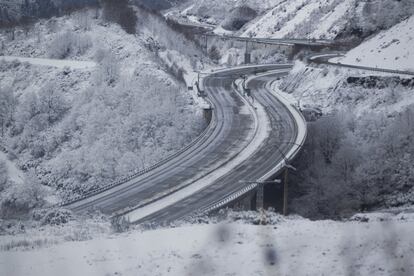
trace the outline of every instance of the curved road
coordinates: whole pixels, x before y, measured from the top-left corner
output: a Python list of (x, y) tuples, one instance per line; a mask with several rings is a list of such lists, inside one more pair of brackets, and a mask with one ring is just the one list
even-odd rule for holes
[(342, 54), (337, 53), (334, 53), (330, 54), (322, 54), (314, 55), (309, 57), (309, 61), (313, 62), (317, 64), (324, 64), (339, 67), (355, 69), (362, 70), (378, 72), (387, 73), (406, 75), (414, 76), (414, 72), (405, 70), (398, 70), (382, 68), (365, 66), (349, 64), (345, 64), (340, 62), (331, 62), (330, 59), (345, 56)]
[[(243, 182), (255, 181), (261, 178), (284, 160), (284, 156), (287, 155), (296, 139), (298, 134), (296, 122), (289, 110), (268, 90), (267, 85), (270, 81), (274, 80), (274, 76), (265, 76), (256, 79), (250, 82), (249, 86), (254, 92), (254, 96), (265, 108), (270, 119), (271, 129), (268, 137), (256, 153), (246, 160), (235, 169), (222, 177), (212, 185), (188, 197), (181, 201), (151, 215), (143, 218), (137, 222), (157, 223), (162, 222), (167, 223), (195, 214), (198, 210), (202, 210), (211, 205), (218, 202), (239, 191), (247, 185)], [(274, 75), (281, 75), (286, 74), (286, 70), (282, 70)], [(215, 83), (221, 82), (216, 79)]]
[(238, 77), (242, 74), (257, 70), (252, 68), (242, 68), (223, 73), (219, 73), (205, 79), (205, 86), (214, 107), (212, 122), (205, 136), (198, 142), (183, 153), (157, 168), (122, 184), (103, 192), (65, 206), (68, 208), (79, 212), (96, 209), (108, 214), (121, 213), (137, 206), (157, 200), (165, 195), (192, 183), (225, 164), (246, 147), (250, 141), (254, 127), (254, 120), (253, 115), (246, 111), (247, 106), (231, 87), (233, 79)]
[[(201, 139), (181, 154), (162, 165), (122, 184), (100, 193), (76, 202), (70, 203), (66, 207), (76, 212), (80, 212), (97, 209), (107, 214), (126, 214), (141, 207), (149, 206), (153, 203), (171, 195), (201, 180), (232, 160), (250, 144), (255, 134), (255, 117), (247, 103), (232, 87), (232, 83), (241, 75), (257, 72), (259, 67), (243, 67), (215, 73), (204, 79), (204, 87), (214, 108), (212, 122)], [(242, 189), (247, 184), (241, 184), (240, 180), (249, 181), (256, 181), (271, 170), (282, 161), (291, 148), (297, 136), (297, 126), (294, 119), (288, 109), (265, 86), (273, 77), (266, 76), (252, 81), (248, 84), (253, 92), (255, 97), (265, 109), (270, 121), (270, 132), (268, 136), (255, 152), (229, 172), (224, 174), (210, 185), (185, 198), (136, 220), (133, 222), (169, 222), (190, 215), (196, 211), (207, 207)], [(263, 66), (260, 70), (280, 69), (279, 75), (286, 74), (291, 67), (285, 65), (275, 66)]]

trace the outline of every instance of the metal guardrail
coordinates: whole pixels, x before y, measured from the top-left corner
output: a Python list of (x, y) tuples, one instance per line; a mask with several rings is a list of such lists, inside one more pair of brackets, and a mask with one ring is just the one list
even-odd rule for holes
[[(194, 140), (189, 144), (177, 152), (172, 154), (166, 158), (155, 164), (138, 172), (121, 179), (98, 188), (90, 191), (84, 194), (57, 204), (57, 206), (62, 207), (72, 204), (76, 203), (104, 192), (121, 185), (133, 179), (143, 175), (149, 172), (162, 166), (186, 151), (193, 146), (199, 142), (203, 139), (207, 139), (206, 135), (209, 131), (213, 130), (216, 125), (215, 121), (214, 115), (209, 124), (203, 132)], [(293, 66), (290, 64), (279, 65), (271, 64), (264, 65), (254, 66), (249, 66), (237, 67), (240, 68), (252, 68), (250, 67), (258, 68), (258, 72), (262, 70), (262, 71), (266, 71), (275, 68), (275, 66), (282, 66), (287, 68)], [(226, 69), (210, 72), (210, 75), (213, 76), (223, 71), (229, 70), (227, 67)], [(213, 105), (209, 102), (211, 107)], [(205, 100), (209, 101), (208, 99)]]
[[(230, 194), (220, 201), (200, 210), (198, 210), (192, 215), (189, 217), (194, 217), (212, 212), (230, 204), (241, 197), (242, 197), (255, 190), (259, 185), (255, 183), (249, 185), (238, 191), (234, 193)], [(401, 74), (410, 75), (414, 76), (414, 72), (397, 70), (388, 69), (380, 68), (374, 68), (370, 67), (353, 65), (337, 63), (333, 63), (328, 61), (320, 61), (320, 63), (336, 66), (358, 69), (374, 71), (379, 72)], [(300, 150), (303, 146), (306, 140), (306, 134), (302, 139), (302, 141), (294, 152), (290, 156), (286, 156), (288, 161), (292, 160), (298, 154)], [(274, 170), (274, 174), (276, 174), (282, 170), (286, 164), (285, 159), (278, 164)], [(268, 180), (264, 177), (260, 179), (259, 178), (258, 182)], [(297, 111), (305, 122), (305, 119), (299, 110)], [(313, 61), (318, 58), (322, 58), (322, 56), (313, 59)], [(331, 55), (334, 57), (339, 55)]]
[[(258, 184), (254, 183), (249, 185), (238, 191), (230, 194), (221, 200), (205, 208), (198, 210), (192, 215), (189, 217), (194, 217), (212, 212), (230, 204), (240, 198), (257, 189)], [(375, 68), (364, 66), (351, 65), (347, 64), (335, 63), (327, 61), (318, 61), (321, 63), (336, 66), (344, 67), (349, 68), (366, 70), (379, 72), (401, 74), (414, 76), (414, 72), (398, 70), (387, 69), (381, 68)], [(302, 139), (302, 141), (294, 152), (290, 156), (286, 156), (288, 161), (292, 160), (297, 155), (304, 144), (306, 140), (306, 134)], [(282, 170), (286, 164), (286, 160), (282, 160), (276, 167), (273, 174), (276, 174)], [(319, 56), (313, 59), (309, 58), (314, 61), (316, 59), (325, 57), (327, 56)], [(265, 177), (258, 180), (258, 182), (267, 180), (269, 180)], [(305, 122), (305, 119), (299, 110), (297, 111)], [(330, 57), (341, 56), (339, 55), (333, 55)]]
[(157, 163), (136, 173), (130, 175), (117, 181), (111, 183), (102, 187), (93, 190), (86, 193), (81, 196), (75, 197), (74, 199), (68, 200), (57, 205), (60, 207), (66, 206), (86, 199), (121, 185), (135, 178), (145, 174), (153, 170), (162, 166), (183, 153), (203, 139), (207, 139), (206, 134), (214, 128), (216, 124), (213, 122), (214, 116), (208, 125), (202, 133), (195, 139), (189, 144), (183, 148)]
[(387, 73), (391, 73), (398, 74), (414, 76), (414, 72), (397, 70), (388, 69), (380, 68), (376, 68), (363, 66), (351, 65), (349, 64), (335, 63), (327, 61), (328, 62), (324, 62), (324, 63), (329, 65), (342, 67), (349, 68), (364, 70), (371, 71)]
[[(166, 197), (169, 196), (175, 192), (188, 186), (190, 185), (185, 185), (187, 186), (181, 187), (178, 189), (167, 193), (155, 199), (149, 201), (144, 204), (136, 206), (129, 207), (122, 210), (112, 215), (115, 217), (125, 215), (133, 211), (146, 206), (157, 201)], [(237, 91), (237, 87), (233, 81), (233, 88), (239, 93), (242, 100), (249, 104), (252, 111), (252, 112), (256, 118), (256, 121), (258, 121), (257, 116), (257, 112), (254, 107), (248, 101), (244, 99), (241, 92)], [(225, 72), (231, 70), (236, 68), (230, 68), (231, 69), (218, 70), (210, 73), (209, 75), (210, 77), (214, 77), (221, 72)], [(264, 65), (258, 67), (263, 68), (273, 68), (278, 65), (272, 64), (270, 65)], [(235, 67), (237, 68), (235, 69), (250, 68), (255, 68), (258, 66), (242, 66), (240, 67)], [(256, 136), (257, 132), (257, 128), (256, 126), (255, 135), (252, 137)], [(280, 65), (285, 67), (287, 66), (291, 67), (291, 65)]]
[(364, 66), (355, 65), (349, 64), (345, 64), (338, 62), (330, 62), (329, 60), (325, 60), (323, 59), (330, 58), (331, 58), (343, 56), (342, 54), (334, 54), (330, 55), (319, 55), (308, 58), (313, 62), (330, 65), (333, 66), (349, 68), (376, 72), (389, 73), (407, 75), (414, 76), (414, 72), (403, 70), (397, 70), (381, 68)]

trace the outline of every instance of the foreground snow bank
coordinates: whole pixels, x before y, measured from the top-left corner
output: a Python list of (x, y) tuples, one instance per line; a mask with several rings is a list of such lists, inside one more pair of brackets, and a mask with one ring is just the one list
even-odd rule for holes
[(383, 214), (361, 215), (348, 222), (320, 221), (311, 221), (295, 217), (285, 219), (275, 216), (269, 220), (273, 225), (260, 226), (237, 223), (186, 226), (172, 229), (164, 229), (142, 232), (136, 232), (96, 239), (91, 241), (67, 243), (37, 250), (22, 252), (0, 252), (1, 275), (77, 275), (356, 275), (408, 275), (412, 272), (414, 256), (412, 234), (414, 223), (414, 216), (406, 214), (395, 216)]

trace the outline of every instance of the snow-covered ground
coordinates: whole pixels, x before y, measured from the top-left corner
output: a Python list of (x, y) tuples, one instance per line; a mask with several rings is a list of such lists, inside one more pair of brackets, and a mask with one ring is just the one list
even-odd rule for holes
[(345, 57), (332, 59), (331, 62), (340, 62), (344, 64), (349, 64), (374, 67), (397, 70), (406, 70), (414, 72), (414, 16), (413, 16), (388, 30), (380, 32), (380, 33), (348, 52)]
[[(414, 218), (412, 214), (403, 214), (394, 216), (383, 213), (356, 217), (355, 221), (342, 222), (326, 221), (311, 221), (297, 217), (283, 218), (274, 215), (270, 217), (272, 224), (265, 226), (250, 225), (246, 223), (238, 222), (204, 225), (183, 226), (178, 228), (147, 231), (133, 231), (127, 234), (112, 235), (88, 241), (65, 243), (43, 248), (23, 251), (13, 250), (0, 252), (0, 270), (2, 275), (14, 276), (21, 275), (45, 276), (50, 275), (100, 275), (181, 275), (342, 275), (412, 275), (414, 262), (414, 242), (412, 238), (412, 230), (414, 226)], [(369, 222), (359, 222), (362, 217)]]
[(243, 36), (268, 37), (276, 38), (291, 37), (301, 37), (324, 38), (330, 39), (335, 37), (344, 27), (346, 23), (346, 18), (351, 10), (350, 8), (355, 1), (351, 0), (340, 1), (334, 0), (320, 0), (316, 1), (308, 0), (296, 0), (292, 1), (285, 1), (276, 6), (256, 21), (250, 23), (243, 30)]
[(276, 83), (275, 86), (280, 85), (280, 89), (285, 92), (290, 93), (295, 97), (302, 107), (306, 105), (321, 107), (326, 114), (343, 107), (352, 108), (355, 114), (362, 114), (367, 111), (371, 110), (375, 106), (376, 111), (388, 114), (402, 110), (409, 105), (414, 103), (414, 99), (410, 88), (398, 87), (398, 92), (395, 99), (390, 99), (394, 90), (376, 89), (352, 89), (347, 82), (347, 78), (352, 77), (363, 77), (376, 76), (381, 78), (394, 77), (409, 78), (409, 76), (363, 70), (335, 67), (320, 67), (308, 66), (301, 62), (296, 62), (288, 77)]
[(382, 29), (386, 29), (399, 22), (413, 13), (414, 6), (407, 1), (379, 0), (368, 1), (348, 0), (291, 0), (287, 1), (277, 0), (258, 1), (254, 0), (191, 0), (177, 6), (167, 12), (168, 17), (182, 18), (188, 21), (217, 25), (216, 33), (225, 33), (220, 25), (231, 16), (231, 12), (237, 7), (245, 6), (253, 9), (257, 12), (257, 16), (251, 20), (236, 33), (245, 36), (281, 38), (287, 37), (302, 38), (333, 39), (338, 37), (345, 38), (351, 37), (358, 33), (361, 37), (365, 37)]
[(253, 8), (260, 13), (264, 12), (284, 1), (282, 0), (214, 0), (192, 0), (186, 2), (182, 5), (172, 8), (164, 14), (169, 17), (179, 17), (187, 19), (192, 22), (213, 24), (217, 25), (228, 16), (229, 12), (236, 7), (245, 6)]

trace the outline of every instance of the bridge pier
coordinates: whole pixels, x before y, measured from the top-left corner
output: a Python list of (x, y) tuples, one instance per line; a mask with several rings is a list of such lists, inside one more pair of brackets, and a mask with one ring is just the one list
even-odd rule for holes
[(253, 193), (239, 200), (238, 200), (232, 204), (231, 208), (238, 211), (248, 211), (255, 210), (256, 204), (256, 193)]
[(210, 108), (204, 108), (203, 111), (203, 116), (207, 124), (210, 123), (210, 122), (212, 118), (212, 109)]
[(246, 211), (259, 210), (264, 208), (264, 185), (259, 185), (256, 191), (255, 191), (249, 195), (235, 202), (232, 207), (235, 210), (242, 211)]
[(258, 210), (263, 209), (264, 207), (264, 185), (259, 185), (257, 190), (256, 193), (256, 200), (255, 209)]
[(251, 62), (251, 53), (245, 52), (244, 59), (244, 64), (250, 64)]
[(251, 62), (251, 52), (249, 50), (248, 45), (248, 41), (245, 42), (245, 47), (244, 62), (246, 64), (250, 64)]

